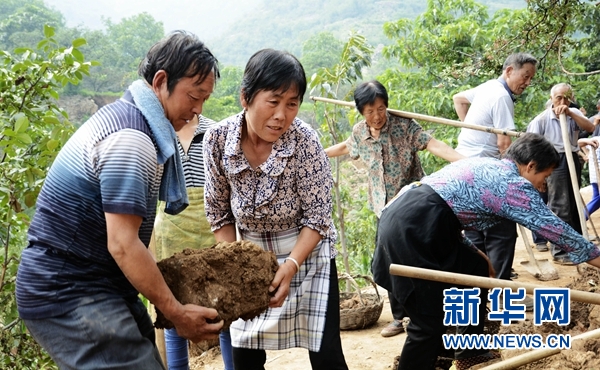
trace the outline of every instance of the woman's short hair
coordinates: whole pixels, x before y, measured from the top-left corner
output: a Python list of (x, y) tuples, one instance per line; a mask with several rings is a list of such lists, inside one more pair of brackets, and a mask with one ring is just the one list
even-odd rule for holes
[(215, 80), (220, 77), (218, 65), (218, 61), (202, 41), (194, 34), (184, 31), (177, 30), (171, 33), (159, 41), (151, 47), (146, 56), (141, 62), (138, 68), (138, 74), (151, 85), (156, 73), (160, 70), (164, 70), (167, 75), (167, 88), (170, 94), (181, 78), (197, 76), (197, 83), (202, 83), (211, 72), (214, 72)]
[(301, 103), (307, 87), (306, 75), (303, 67), (297, 58), (288, 52), (271, 49), (262, 49), (252, 55), (246, 65), (241, 84), (241, 94), (248, 104), (251, 104), (254, 97), (260, 91), (287, 91), (291, 88), (296, 88), (298, 93), (298, 97)]
[(533, 161), (536, 165), (536, 173), (544, 171), (550, 168), (556, 168), (559, 164), (560, 158), (558, 153), (552, 144), (541, 135), (533, 133), (524, 133), (511, 144), (505, 153), (504, 158), (510, 159), (521, 165), (526, 165)]
[(354, 98), (356, 107), (358, 111), (362, 114), (365, 106), (370, 104), (374, 104), (377, 98), (381, 98), (384, 102), (387, 109), (388, 105), (388, 94), (386, 89), (380, 82), (376, 80), (365, 82), (357, 86), (354, 93)]

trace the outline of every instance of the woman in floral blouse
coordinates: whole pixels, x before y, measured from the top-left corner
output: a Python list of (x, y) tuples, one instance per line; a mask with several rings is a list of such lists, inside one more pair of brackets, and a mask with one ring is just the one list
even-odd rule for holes
[[(600, 249), (552, 213), (540, 197), (538, 189), (543, 188), (546, 180), (559, 163), (559, 156), (551, 143), (538, 134), (526, 133), (512, 143), (502, 160), (491, 158), (470, 158), (453, 163), (413, 184), (407, 186), (383, 208), (380, 221), (377, 245), (372, 266), (375, 282), (393, 293), (410, 315), (411, 321), (407, 328), (408, 337), (402, 350), (398, 369), (432, 370), (445, 333), (443, 303), (443, 290), (453, 285), (438, 282), (390, 275), (389, 266), (393, 263), (430, 269), (482, 276), (495, 275), (489, 258), (461, 233), (462, 230), (486, 230), (505, 219), (519, 223), (550, 241), (566, 252), (575, 263), (586, 262), (600, 268)], [(498, 356), (484, 349), (472, 348), (455, 351), (455, 370), (462, 370)], [(481, 288), (478, 325), (458, 327), (461, 334), (482, 334), (486, 314), (487, 290)]]
[(273, 294), (269, 309), (257, 318), (247, 321), (237, 320), (230, 328), (235, 369), (263, 369), (266, 359), (266, 350), (278, 350), (296, 347), (308, 348), (312, 369), (347, 369), (341, 345), (339, 322), (339, 297), (334, 244), (336, 235), (332, 220), (332, 205), (331, 196), (332, 178), (329, 162), (314, 130), (296, 117), (306, 88), (306, 77), (301, 63), (291, 54), (270, 49), (265, 49), (253, 54), (246, 67), (241, 86), (242, 112), (225, 120), (207, 131), (204, 138), (204, 154), (206, 170), (205, 199), (207, 217), (217, 241), (236, 241), (236, 227), (242, 239), (251, 241), (276, 254), (280, 265), (269, 289)]
[[(418, 155), (418, 151), (427, 150), (439, 157), (451, 162), (465, 158), (445, 143), (434, 138), (423, 130), (416, 121), (389, 114), (387, 110), (388, 106), (388, 92), (379, 81), (373, 80), (361, 84), (355, 89), (354, 98), (357, 110), (365, 118), (354, 126), (350, 137), (342, 142), (325, 149), (328, 156), (333, 157), (349, 154), (352, 159), (360, 159), (366, 164), (368, 171), (368, 207), (379, 217), (385, 204), (395, 196), (403, 186), (420, 179), (425, 175)], [(381, 336), (390, 337), (404, 332), (402, 321), (406, 315), (404, 310), (391, 294), (388, 294), (392, 313), (394, 320), (382, 330)]]

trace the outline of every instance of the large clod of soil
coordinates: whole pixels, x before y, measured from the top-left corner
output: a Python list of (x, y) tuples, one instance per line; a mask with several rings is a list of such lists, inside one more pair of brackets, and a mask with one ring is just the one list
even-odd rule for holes
[[(218, 320), (224, 320), (224, 328), (228, 328), (231, 323), (239, 318), (246, 320), (256, 317), (267, 309), (271, 296), (268, 289), (278, 267), (276, 256), (271, 252), (265, 251), (254, 243), (246, 241), (239, 241), (231, 243), (221, 242), (210, 248), (198, 250), (187, 249), (170, 257), (158, 262), (158, 266), (167, 284), (177, 299), (183, 304), (193, 304), (216, 309), (219, 314)], [(155, 322), (155, 328), (173, 328), (173, 324), (157, 309), (157, 318)]]

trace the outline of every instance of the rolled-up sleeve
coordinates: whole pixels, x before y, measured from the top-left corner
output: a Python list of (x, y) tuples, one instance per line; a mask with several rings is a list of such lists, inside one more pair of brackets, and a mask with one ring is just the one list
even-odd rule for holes
[(214, 231), (226, 225), (236, 223), (231, 208), (230, 197), (231, 191), (229, 183), (225, 173), (222, 160), (226, 136), (226, 127), (220, 126), (215, 126), (208, 129), (204, 135), (203, 144), (203, 150), (205, 173), (205, 184), (204, 188), (205, 208), (206, 215), (212, 231)]

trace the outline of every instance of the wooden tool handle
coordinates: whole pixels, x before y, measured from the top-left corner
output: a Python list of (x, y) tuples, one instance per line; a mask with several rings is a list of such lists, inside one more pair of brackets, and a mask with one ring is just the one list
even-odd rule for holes
[[(451, 284), (471, 286), (486, 288), (505, 287), (515, 289), (524, 288), (528, 294), (533, 294), (534, 288), (548, 288), (548, 286), (538, 285), (526, 283), (519, 283), (508, 280), (497, 279), (449, 272), (415, 267), (395, 264), (390, 264), (389, 272), (393, 275), (443, 282)], [(575, 301), (594, 304), (600, 304), (600, 294), (581, 291), (570, 289), (571, 300)]]

